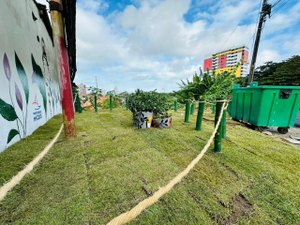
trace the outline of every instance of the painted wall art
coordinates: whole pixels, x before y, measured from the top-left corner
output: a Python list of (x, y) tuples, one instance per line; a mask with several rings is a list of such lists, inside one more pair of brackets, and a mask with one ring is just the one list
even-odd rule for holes
[(53, 44), (52, 40), (40, 16), (37, 8), (33, 0), (0, 0), (0, 28), (1, 32), (0, 39), (0, 134), (0, 152), (4, 150), (9, 146), (27, 136), (55, 115), (61, 113), (59, 82), (56, 53)]

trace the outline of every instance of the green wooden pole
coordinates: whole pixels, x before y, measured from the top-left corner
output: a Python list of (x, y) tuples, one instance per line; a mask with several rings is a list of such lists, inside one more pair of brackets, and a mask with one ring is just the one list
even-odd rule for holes
[(227, 110), (224, 110), (223, 113), (222, 120), (221, 125), (222, 123), (222, 138), (225, 138), (226, 136), (226, 120)]
[(126, 98), (125, 101), (125, 107), (127, 111), (128, 109), (128, 98)]
[(174, 101), (174, 111), (177, 112), (178, 108), (177, 101)]
[(110, 111), (112, 111), (112, 95), (110, 95)]
[(94, 106), (95, 112), (98, 112), (97, 101), (97, 95), (94, 95)]
[(197, 131), (201, 131), (202, 125), (203, 113), (204, 115), (205, 102), (203, 101), (201, 101), (199, 102), (198, 111), (196, 125), (196, 129)]
[(75, 111), (81, 113), (82, 113), (82, 108), (79, 95), (77, 91), (77, 94), (74, 96), (76, 96), (75, 103)]
[(193, 115), (195, 110), (195, 104), (196, 103), (192, 102), (191, 107), (190, 114)]
[(184, 122), (187, 123), (189, 122), (190, 110), (190, 101), (188, 98), (186, 101), (185, 114), (185, 118)]
[(216, 111), (216, 106), (213, 102), (212, 109), (212, 113), (213, 115)]
[[(221, 144), (222, 136), (222, 119), (219, 128), (218, 126), (217, 132), (214, 138), (214, 151), (217, 153), (221, 152), (221, 148), (222, 148)], [(221, 109), (222, 109), (223, 102), (217, 102), (216, 105), (215, 122), (214, 120), (215, 127), (217, 124), (218, 120), (221, 113)], [(222, 114), (221, 116), (223, 116)]]

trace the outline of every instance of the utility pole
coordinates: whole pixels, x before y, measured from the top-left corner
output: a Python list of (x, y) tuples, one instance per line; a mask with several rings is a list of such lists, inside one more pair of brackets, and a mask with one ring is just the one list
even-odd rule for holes
[(269, 15), (270, 18), (271, 10), (272, 7), (269, 3), (268, 5), (268, 0), (264, 0), (262, 5), (258, 27), (256, 34), (255, 44), (254, 45), (252, 57), (250, 68), (250, 71), (248, 79), (248, 84), (250, 84), (253, 80), (254, 76), (254, 72), (255, 66), (258, 50), (261, 34), (263, 27), (263, 25), (266, 20), (266, 16)]
[(99, 77), (95, 76), (96, 85), (97, 91), (98, 89), (98, 78)]
[(68, 53), (65, 42), (65, 38), (64, 33), (65, 30), (62, 13), (63, 11), (62, 0), (50, 0), (49, 3), (50, 8), (52, 25), (54, 45), (57, 50), (57, 60), (59, 68), (60, 80), (60, 88), (62, 100), (62, 108), (65, 136), (69, 138), (71, 137), (75, 137), (76, 135), (75, 121), (74, 114), (74, 109), (72, 97), (72, 92), (70, 74)]

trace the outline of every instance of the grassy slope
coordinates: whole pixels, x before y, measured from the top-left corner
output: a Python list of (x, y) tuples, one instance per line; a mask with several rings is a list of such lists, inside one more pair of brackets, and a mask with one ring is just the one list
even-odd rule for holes
[[(187, 165), (201, 150), (212, 131), (212, 123), (208, 121), (203, 123), (203, 131), (199, 132), (194, 131), (195, 115), (191, 119), (191, 123), (187, 125), (182, 123), (183, 119), (179, 112), (174, 114), (174, 127), (170, 129), (135, 130), (131, 126), (131, 113), (118, 109), (111, 113), (103, 111), (98, 114), (87, 112), (77, 115), (78, 138), (74, 140), (60, 140), (36, 169), (0, 203), (0, 224), (89, 224), (104, 224), (118, 214), (127, 210), (165, 184)], [(293, 224), (300, 224), (300, 153), (299, 149), (267, 136), (239, 126), (228, 126), (227, 140), (223, 141), (223, 153), (216, 155), (210, 150), (190, 174), (168, 194), (156, 204), (148, 209), (131, 224)], [(32, 152), (29, 158), (37, 154), (37, 149), (33, 149), (31, 143), (36, 143), (34, 135), (31, 140), (13, 146), (0, 154), (1, 164), (0, 179), (6, 179), (20, 169), (20, 161), (24, 156), (15, 151)], [(53, 130), (60, 128), (53, 119), (47, 126)], [(8, 173), (2, 171), (6, 164), (10, 168)], [(41, 150), (46, 141), (40, 144)]]

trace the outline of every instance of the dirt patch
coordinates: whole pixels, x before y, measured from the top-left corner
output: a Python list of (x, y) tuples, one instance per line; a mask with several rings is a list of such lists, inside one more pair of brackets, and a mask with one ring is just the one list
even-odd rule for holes
[(228, 225), (233, 224), (237, 222), (239, 218), (249, 215), (253, 210), (253, 207), (251, 203), (247, 200), (243, 194), (239, 193), (232, 201), (231, 203), (232, 211), (230, 215), (226, 220), (220, 221), (219, 225)]

